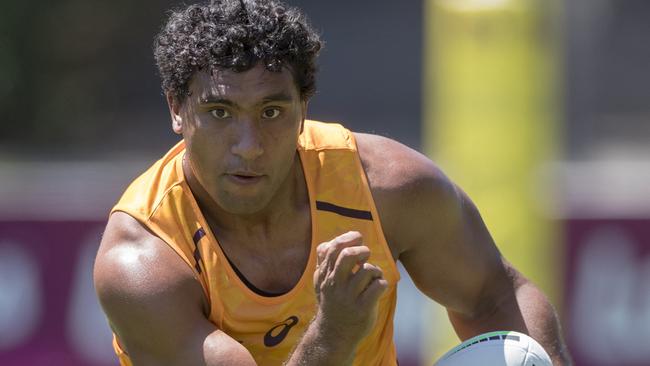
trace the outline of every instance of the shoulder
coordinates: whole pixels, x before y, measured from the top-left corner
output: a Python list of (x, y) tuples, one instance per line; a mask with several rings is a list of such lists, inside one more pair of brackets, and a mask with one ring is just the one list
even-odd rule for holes
[(157, 339), (144, 329), (154, 330), (162, 334), (175, 334), (173, 328), (180, 326), (174, 321), (159, 321), (176, 316), (182, 317), (177, 313), (182, 310), (197, 317), (202, 316), (208, 307), (200, 285), (190, 269), (168, 245), (151, 233), (132, 217), (122, 212), (115, 212), (110, 217), (96, 258), (94, 270), (94, 281), (98, 297), (113, 329), (121, 340), (126, 340), (127, 345), (136, 344), (140, 347), (149, 348), (148, 342), (156, 343), (151, 347), (159, 347), (174, 341), (173, 337), (167, 337), (168, 341)]
[(434, 162), (424, 155), (409, 147), (389, 138), (371, 134), (355, 133), (360, 158), (372, 192), (387, 239), (391, 245), (399, 247), (392, 251), (399, 253), (409, 249), (419, 232), (418, 227), (424, 225), (429, 228), (433, 225), (441, 224), (461, 214), (462, 207), (462, 193)]
[(411, 148), (392, 139), (372, 134), (354, 133), (362, 163), (368, 177), (375, 186), (384, 190), (403, 192), (415, 188), (430, 187), (434, 184), (433, 188), (448, 189), (451, 183), (438, 167), (426, 156)]
[(195, 287), (187, 285), (199, 285), (191, 270), (171, 248), (159, 238), (150, 232), (131, 216), (122, 212), (115, 212), (111, 216), (105, 229), (94, 267), (95, 283), (99, 295), (112, 296), (114, 292), (118, 292), (122, 295), (134, 296), (144, 299), (150, 296), (154, 296), (169, 288), (186, 287)]

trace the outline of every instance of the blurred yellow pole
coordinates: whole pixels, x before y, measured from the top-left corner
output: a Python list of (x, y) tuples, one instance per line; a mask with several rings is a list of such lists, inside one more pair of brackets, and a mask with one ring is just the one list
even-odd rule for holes
[[(557, 233), (553, 224), (541, 211), (541, 207), (552, 199), (540, 181), (540, 168), (543, 163), (554, 159), (559, 142), (558, 135), (559, 110), (558, 31), (552, 24), (557, 21), (553, 4), (543, 0), (426, 0), (425, 20), (424, 142), (426, 151), (475, 201), (500, 249), (509, 260), (553, 299), (557, 299), (559, 274)], [(436, 310), (438, 320), (429, 340), (437, 345), (434, 355), (439, 355), (459, 341), (454, 334), (441, 335), (438, 324), (449, 323)], [(445, 332), (451, 333), (450, 325)]]

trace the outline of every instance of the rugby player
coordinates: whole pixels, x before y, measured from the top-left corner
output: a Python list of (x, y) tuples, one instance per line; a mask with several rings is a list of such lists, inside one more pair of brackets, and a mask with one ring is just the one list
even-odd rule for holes
[(472, 201), (425, 156), (389, 138), (351, 132), (340, 125), (306, 120), (308, 103), (315, 90), (316, 59), (322, 43), (301, 12), (274, 0), (216, 0), (174, 11), (155, 42), (155, 53), (174, 131), (183, 139), (132, 183), (112, 210), (96, 260), (94, 277), (97, 294), (114, 333), (114, 347), (122, 365), (397, 365), (393, 328), (399, 260), (422, 293), (446, 307), (453, 326), (461, 340), (492, 330), (514, 330), (531, 335), (545, 347), (557, 365), (570, 364), (555, 312), (544, 295), (501, 256)]

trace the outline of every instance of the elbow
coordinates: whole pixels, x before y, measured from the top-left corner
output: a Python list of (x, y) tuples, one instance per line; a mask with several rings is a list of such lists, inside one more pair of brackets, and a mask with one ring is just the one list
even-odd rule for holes
[(256, 362), (250, 352), (242, 345), (222, 332), (220, 331), (215, 331), (207, 337), (203, 343), (203, 352), (206, 366), (224, 366), (228, 365), (257, 366)]

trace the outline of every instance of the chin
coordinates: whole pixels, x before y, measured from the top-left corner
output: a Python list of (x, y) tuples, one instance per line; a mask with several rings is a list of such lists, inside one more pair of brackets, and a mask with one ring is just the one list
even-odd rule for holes
[(218, 202), (219, 206), (226, 212), (237, 215), (250, 215), (258, 213), (266, 208), (271, 198), (261, 196), (253, 197), (238, 197), (230, 196)]

